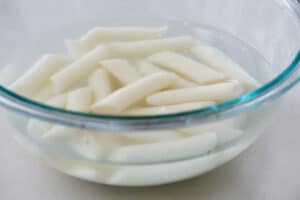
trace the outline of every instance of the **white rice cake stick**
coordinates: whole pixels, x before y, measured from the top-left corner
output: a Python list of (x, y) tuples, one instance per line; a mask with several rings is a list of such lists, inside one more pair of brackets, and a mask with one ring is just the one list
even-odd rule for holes
[(145, 77), (133, 83), (123, 87), (117, 90), (108, 96), (92, 105), (93, 112), (100, 113), (118, 113), (122, 111), (136, 103), (144, 98), (148, 95), (158, 91), (171, 85), (176, 82), (176, 78), (173, 74), (167, 73), (158, 73)]
[(187, 78), (200, 84), (207, 83), (217, 82), (225, 79), (226, 77), (222, 74), (200, 63), (189, 58), (170, 51), (165, 51), (167, 52), (161, 52), (153, 55), (148, 58), (149, 61), (164, 68), (179, 74)]
[(236, 127), (237, 122), (230, 120), (226, 120), (223, 122), (219, 122), (211, 124), (206, 124), (201, 127), (202, 126), (191, 127), (178, 130), (179, 131), (185, 134), (190, 136), (192, 135), (196, 135), (203, 134), (207, 132), (215, 132), (217, 136), (217, 145), (222, 145), (231, 141), (239, 137), (244, 134), (244, 131)]
[[(171, 72), (163, 69), (162, 69), (151, 63), (146, 61), (143, 61), (138, 63), (138, 67), (141, 74), (145, 76), (155, 73), (160, 72)], [(175, 88), (182, 88), (193, 87), (197, 86), (197, 84), (188, 80), (184, 79), (176, 74), (178, 80), (174, 87)]]
[(28, 122), (27, 127), (26, 126), (27, 130), (28, 135), (29, 135), (35, 138), (41, 138), (44, 133), (51, 129), (52, 125), (51, 123), (45, 122), (41, 120), (34, 119), (30, 119)]
[(40, 102), (43, 102), (49, 99), (55, 95), (53, 88), (53, 85), (52, 85), (48, 83), (48, 84), (43, 87), (40, 91), (35, 94), (37, 95), (34, 95), (33, 99)]
[(215, 69), (222, 72), (228, 76), (229, 77), (233, 79), (239, 80), (242, 83), (248, 88), (246, 89), (253, 89), (259, 87), (260, 83), (244, 71), (242, 67), (240, 66), (233, 60), (223, 52), (216, 48), (211, 46), (206, 46), (202, 45), (204, 46), (198, 46), (192, 49), (191, 48), (191, 53), (202, 62)]
[(182, 37), (166, 38), (162, 39), (146, 40), (142, 41), (126, 42), (121, 42), (111, 43), (109, 46), (112, 51), (116, 54), (120, 56), (137, 57), (149, 56), (150, 55), (156, 53), (160, 51), (164, 51), (168, 50), (173, 51), (183, 51), (187, 49), (189, 49), (196, 45), (195, 41), (189, 36), (180, 36)]
[(81, 135), (79, 134), (83, 131), (81, 129), (77, 128), (73, 128), (65, 126), (59, 125), (53, 125), (48, 131), (44, 133), (43, 138), (44, 139), (50, 142), (65, 142), (65, 141), (70, 139), (77, 135)]
[(51, 77), (51, 80), (54, 86), (55, 92), (59, 93), (64, 91), (68, 89), (74, 85), (75, 83), (85, 79), (97, 66), (99, 66), (98, 62), (111, 56), (110, 52), (105, 47), (101, 46), (99, 46), (90, 52), (79, 59), (75, 61), (59, 72), (55, 74)]
[(151, 74), (157, 73), (160, 72), (166, 72), (166, 70), (162, 69), (151, 63), (146, 61), (139, 61), (137, 64), (139, 71), (142, 75), (147, 76)]
[(162, 142), (147, 144), (139, 144), (127, 146), (122, 147), (113, 151), (107, 160), (113, 161), (122, 162), (130, 162), (141, 163), (148, 162), (163, 161), (175, 159), (185, 158), (190, 156), (194, 156), (204, 154), (211, 150), (213, 150), (216, 146), (217, 138), (215, 133), (208, 133), (204, 134), (198, 135), (191, 137), (172, 141)]
[(89, 87), (84, 87), (70, 92), (68, 93), (67, 104), (66, 109), (74, 111), (83, 112), (88, 112), (90, 111), (90, 107), (92, 103), (93, 100), (92, 91)]
[(182, 134), (175, 131), (167, 130), (159, 130), (157, 131), (145, 131), (141, 132), (121, 133), (123, 136), (130, 140), (139, 142), (140, 143), (153, 143), (167, 141), (182, 139), (183, 138)]
[(51, 76), (58, 71), (69, 62), (69, 60), (66, 56), (62, 55), (45, 55), (39, 59), (33, 66), (18, 79), (11, 85), (10, 84), (9, 88), (17, 93), (27, 96), (29, 96), (33, 95), (37, 92), (44, 86), (45, 86), (50, 77)]
[(93, 160), (98, 160), (103, 158), (104, 157), (103, 153), (104, 154), (103, 146), (101, 145), (102, 139), (98, 140), (98, 139), (97, 135), (85, 132), (84, 132), (79, 135), (79, 136), (74, 138), (71, 142), (71, 146), (74, 151), (85, 158)]
[(124, 85), (126, 85), (135, 81), (141, 78), (141, 75), (136, 71), (134, 67), (130, 65), (128, 61), (124, 59), (112, 59), (108, 60), (104, 60), (100, 62), (100, 65), (110, 72), (112, 75)]
[(96, 101), (100, 100), (111, 93), (113, 89), (112, 88), (111, 81), (109, 75), (105, 69), (101, 68), (102, 69), (97, 69), (90, 75), (89, 80), (89, 86), (92, 90), (94, 95), (95, 102)]
[(61, 94), (46, 101), (45, 104), (55, 107), (64, 108), (66, 106), (67, 100), (67, 94)]
[(186, 111), (195, 110), (193, 109), (198, 109), (213, 105), (215, 103), (211, 101), (204, 101), (202, 102), (196, 102), (179, 104), (162, 106), (147, 107), (137, 108), (133, 108), (127, 111), (126, 114), (133, 115), (151, 115), (168, 114), (181, 112)]
[(87, 33), (78, 41), (69, 41), (67, 46), (71, 52), (76, 52), (75, 54), (80, 56), (86, 53), (102, 43), (108, 42), (119, 41), (127, 41), (144, 40), (158, 38), (162, 36), (166, 32), (167, 28), (165, 27), (154, 28), (138, 27), (98, 27), (91, 30)]
[(201, 156), (195, 159), (182, 161), (163, 164), (147, 165), (141, 165), (122, 167), (114, 173), (112, 175), (107, 181), (108, 184), (123, 186), (148, 186), (168, 183), (186, 179), (202, 174), (212, 169), (221, 164), (220, 161), (224, 160), (221, 153), (216, 153), (205, 156)]
[(197, 134), (202, 134), (208, 132), (219, 132), (220, 130), (231, 129), (236, 129), (241, 126), (242, 122), (243, 121), (239, 118), (232, 118), (212, 123), (206, 123), (202, 125), (198, 125), (185, 128), (178, 129), (178, 131), (185, 133), (189, 136)]
[(43, 160), (44, 160), (52, 166), (59, 170), (71, 175), (85, 179), (86, 179), (98, 182), (103, 182), (110, 177), (116, 167), (112, 167), (111, 165), (99, 165), (98, 163), (94, 162), (87, 162), (86, 160), (72, 159), (59, 156), (44, 154), (42, 156)]
[(216, 102), (225, 101), (234, 98), (243, 93), (243, 89), (239, 81), (232, 80), (234, 81), (230, 81), (216, 84), (209, 85), (205, 85), (191, 88), (177, 89), (159, 92), (155, 94), (148, 96), (146, 100), (150, 105), (161, 105), (178, 104), (197, 101), (218, 101)]
[[(34, 119), (30, 119), (27, 125), (27, 132), (31, 135), (35, 137), (40, 137), (47, 131), (52, 127), (52, 124), (41, 120)], [(65, 107), (67, 99), (67, 95), (66, 94), (62, 94), (62, 95), (57, 96), (45, 102), (45, 104), (56, 107), (63, 108)]]
[(124, 145), (125, 142), (126, 144), (126, 139), (121, 135), (117, 134), (113, 134), (96, 132), (89, 132), (85, 131), (78, 136), (71, 140), (71, 146), (74, 151), (85, 158), (93, 160), (100, 160), (106, 158), (109, 153), (120, 146)]

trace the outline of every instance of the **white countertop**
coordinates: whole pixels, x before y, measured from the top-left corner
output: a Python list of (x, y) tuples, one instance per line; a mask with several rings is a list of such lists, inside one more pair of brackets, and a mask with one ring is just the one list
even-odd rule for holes
[(299, 86), (285, 96), (281, 109), (280, 115), (274, 116), (274, 121), (265, 131), (265, 132), (258, 141), (236, 159), (206, 174), (188, 181), (162, 186), (143, 188), (131, 188), (111, 187), (84, 181), (65, 175), (50, 168), (40, 161), (32, 156), (13, 140), (13, 130), (4, 124), (0, 122), (0, 131), (1, 135), (0, 146), (0, 200), (17, 200), (21, 199), (28, 200), (93, 200), (100, 199), (111, 200), (128, 199), (133, 200), (137, 199), (174, 200), (180, 199), (189, 200), (199, 199), (212, 200), (300, 200), (300, 177), (299, 179), (300, 159), (299, 155), (300, 147), (300, 133), (299, 129), (300, 115), (300, 87)]

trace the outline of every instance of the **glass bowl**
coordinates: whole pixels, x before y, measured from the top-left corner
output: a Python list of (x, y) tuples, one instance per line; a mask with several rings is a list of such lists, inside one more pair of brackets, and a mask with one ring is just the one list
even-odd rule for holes
[[(263, 0), (259, 2), (243, 0), (188, 0), (184, 1), (178, 0), (132, 0), (128, 1), (114, 0), (109, 1), (97, 0), (85, 1), (81, 0), (39, 1), (4, 0), (0, 2), (0, 103), (3, 116), (17, 131), (15, 139), (53, 167), (63, 172), (79, 178), (110, 185), (129, 186), (144, 186), (164, 184), (190, 178), (202, 174), (227, 162), (238, 155), (254, 142), (270, 119), (275, 115), (281, 96), (299, 81), (300, 42), (299, 1), (295, 0), (287, 1)], [(95, 26), (165, 26), (169, 26), (171, 35), (181, 35), (188, 34), (196, 37), (199, 42), (209, 44), (223, 50), (262, 83), (261, 87), (232, 100), (206, 108), (173, 114), (149, 116), (116, 116), (88, 114), (68, 111), (44, 105), (19, 95), (9, 90), (7, 86), (28, 68), (37, 58), (46, 53), (65, 53), (64, 39), (76, 38)], [(51, 129), (64, 136), (59, 140), (42, 137)]]

